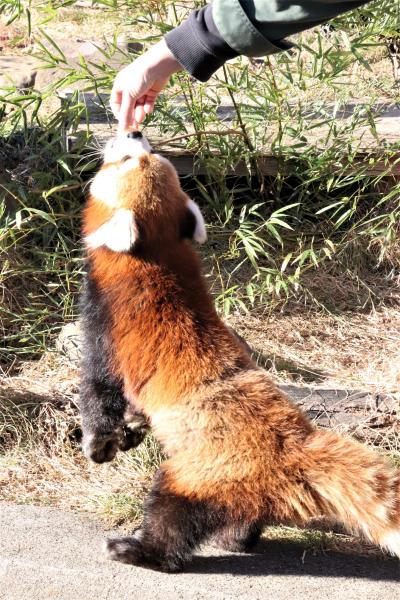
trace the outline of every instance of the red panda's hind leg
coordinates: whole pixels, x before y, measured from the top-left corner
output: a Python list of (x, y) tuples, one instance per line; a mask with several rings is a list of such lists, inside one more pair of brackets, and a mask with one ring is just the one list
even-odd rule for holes
[(146, 566), (169, 572), (179, 572), (190, 559), (194, 550), (206, 539), (226, 524), (225, 511), (202, 501), (196, 501), (174, 493), (169, 490), (166, 479), (161, 467), (155, 478), (152, 490), (145, 504), (142, 527), (134, 532), (133, 536), (117, 538), (107, 540), (105, 550), (110, 559), (130, 564)]
[(257, 523), (232, 522), (216, 532), (213, 536), (211, 540), (214, 546), (232, 552), (251, 552), (258, 542), (263, 528)]

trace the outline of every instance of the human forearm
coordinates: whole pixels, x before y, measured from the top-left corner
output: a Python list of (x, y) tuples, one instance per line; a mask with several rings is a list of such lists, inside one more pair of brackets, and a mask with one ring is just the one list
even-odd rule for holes
[(111, 107), (119, 122), (119, 131), (124, 132), (130, 129), (135, 129), (153, 109), (156, 98), (168, 81), (172, 74), (183, 69), (201, 81), (207, 81), (215, 71), (229, 59), (242, 54), (249, 56), (259, 56), (276, 53), (290, 48), (291, 44), (285, 38), (293, 34), (326, 21), (342, 13), (365, 4), (368, 0), (215, 0), (213, 4), (193, 12), (187, 21), (167, 34), (162, 40), (128, 66), (118, 73), (113, 86), (111, 97)]
[(227, 60), (241, 54), (249, 56), (259, 56), (276, 53), (290, 48), (290, 43), (285, 40), (286, 37), (327, 21), (342, 13), (366, 4), (368, 0), (216, 0), (202, 9), (194, 11), (186, 21), (165, 36), (166, 43), (184, 69), (201, 81), (205, 81)]

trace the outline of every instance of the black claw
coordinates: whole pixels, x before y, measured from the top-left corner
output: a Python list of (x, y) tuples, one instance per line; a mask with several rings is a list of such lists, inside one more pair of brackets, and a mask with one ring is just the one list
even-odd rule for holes
[(142, 428), (132, 429), (125, 427), (123, 432), (123, 436), (120, 442), (119, 447), (120, 451), (126, 451), (130, 449), (138, 446), (145, 438), (149, 428)]

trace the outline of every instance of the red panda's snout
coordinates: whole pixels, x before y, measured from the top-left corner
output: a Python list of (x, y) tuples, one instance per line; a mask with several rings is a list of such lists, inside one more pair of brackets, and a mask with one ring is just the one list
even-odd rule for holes
[(154, 170), (155, 165), (153, 160), (150, 166), (153, 150), (145, 137), (140, 134), (134, 137), (118, 136), (107, 142), (103, 152), (103, 164), (93, 179), (90, 188), (90, 196), (97, 203), (108, 207), (113, 210), (126, 209), (132, 209), (138, 203), (148, 187), (148, 182), (142, 180), (149, 170)]
[(117, 163), (121, 162), (125, 163), (129, 160), (137, 161), (139, 157), (147, 154), (153, 152), (151, 145), (145, 137), (139, 132), (133, 132), (127, 136), (121, 135), (114, 138), (107, 143), (104, 150), (104, 164)]

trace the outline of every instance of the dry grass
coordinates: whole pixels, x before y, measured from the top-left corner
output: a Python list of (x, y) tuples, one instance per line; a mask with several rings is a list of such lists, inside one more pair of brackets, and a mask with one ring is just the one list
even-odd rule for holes
[(383, 552), (377, 547), (360, 538), (355, 538), (337, 530), (333, 530), (328, 526), (323, 523), (315, 522), (314, 527), (306, 530), (297, 527), (279, 526), (269, 527), (262, 536), (269, 541), (276, 541), (283, 544), (297, 545), (303, 550), (302, 557), (303, 565), (307, 560), (307, 555), (314, 555), (331, 552), (337, 552), (341, 554), (346, 554), (382, 557), (384, 556)]
[[(76, 40), (100, 40), (105, 39), (112, 40), (115, 35), (134, 37), (146, 36), (158, 32), (149, 30), (148, 26), (144, 27), (135, 19), (142, 10), (142, 6), (135, 10), (130, 7), (120, 7), (118, 11), (104, 6), (98, 9), (71, 6), (59, 7), (50, 20), (48, 6), (41, 2), (33, 2), (31, 9), (32, 31), (36, 31), (37, 27), (44, 25), (46, 33), (50, 38)], [(27, 38), (25, 24), (22, 19), (21, 26), (7, 26), (5, 17), (0, 16), (0, 50), (4, 53), (16, 55), (30, 53), (36, 50), (34, 43), (36, 37)]]
[(0, 53), (3, 55), (18, 53), (24, 53), (28, 51), (32, 44), (32, 40), (27, 35), (25, 30), (14, 25), (6, 25), (0, 19)]
[(331, 388), (363, 389), (393, 394), (400, 393), (400, 311), (398, 307), (382, 307), (364, 314), (354, 313), (329, 314), (303, 305), (297, 305), (263, 316), (231, 316), (228, 321), (244, 337), (259, 356), (259, 362), (269, 370), (276, 380), (282, 382), (311, 383)]
[[(59, 354), (50, 352), (39, 361), (26, 363), (18, 376), (4, 377), (0, 382), (0, 501), (51, 505), (67, 510), (82, 511), (101, 520), (107, 526), (118, 526), (125, 530), (131, 529), (141, 519), (143, 498), (149, 488), (152, 476), (161, 459), (159, 447), (151, 436), (138, 450), (119, 455), (111, 464), (99, 465), (91, 464), (83, 456), (80, 449), (80, 422), (76, 407), (78, 392), (78, 367)], [(397, 342), (399, 338), (399, 310), (389, 309), (365, 315), (348, 315), (338, 318), (309, 311), (302, 313), (299, 306), (297, 311), (286, 311), (266, 317), (232, 317), (230, 321), (260, 353), (260, 357), (277, 380), (303, 382), (312, 380), (324, 385), (373, 385), (375, 389), (400, 390), (394, 359), (398, 354)], [(303, 560), (311, 553), (335, 551), (363, 554), (380, 554), (379, 550), (359, 540), (324, 528), (318, 523), (314, 531), (282, 526), (267, 528), (266, 539), (299, 544), (303, 551)], [(396, 454), (393, 462), (400, 460)]]
[(151, 437), (135, 452), (120, 455), (113, 463), (101, 466), (89, 463), (83, 456), (80, 449), (80, 421), (76, 409), (78, 373), (77, 369), (66, 364), (65, 360), (51, 354), (35, 364), (28, 364), (19, 376), (4, 378), (0, 381), (0, 403), (1, 407), (0, 430), (0, 500), (14, 502), (53, 505), (70, 510), (78, 510), (98, 514), (108, 523), (115, 524), (122, 520), (131, 523), (137, 520), (141, 511), (141, 501), (161, 456), (158, 446)]
[[(127, 519), (125, 513), (137, 515), (138, 503), (149, 483), (153, 471), (160, 458), (159, 449), (152, 439), (135, 452), (120, 455), (112, 464), (101, 466), (89, 464), (82, 456), (80, 450), (80, 424), (76, 409), (79, 378), (78, 367), (57, 353), (48, 353), (39, 361), (25, 364), (19, 375), (12, 377), (3, 377), (0, 384), (0, 403), (1, 407), (0, 436), (1, 461), (0, 498), (4, 500), (53, 504), (72, 509), (97, 511), (113, 522)], [(297, 307), (297, 310), (286, 310), (263, 317), (247, 316), (233, 316), (228, 320), (259, 354), (259, 360), (279, 382), (311, 383), (326, 387), (366, 389), (400, 395), (399, 365), (400, 311), (395, 308), (388, 308), (362, 315), (349, 314), (336, 317)]]

